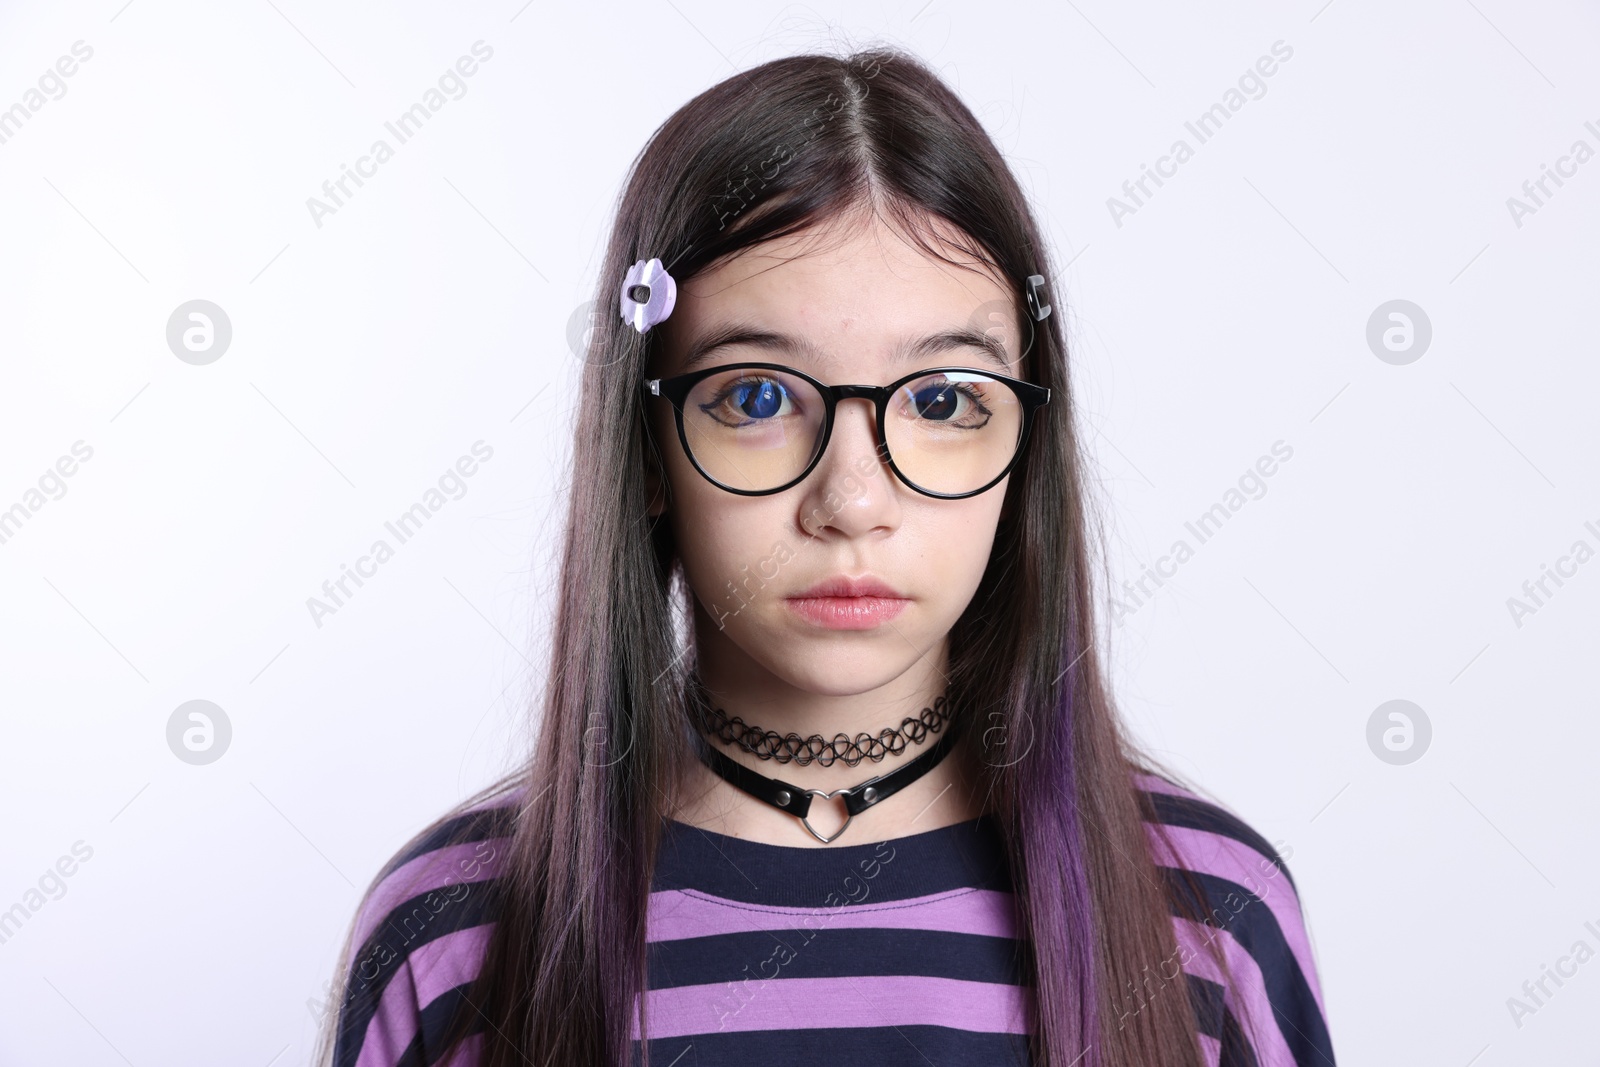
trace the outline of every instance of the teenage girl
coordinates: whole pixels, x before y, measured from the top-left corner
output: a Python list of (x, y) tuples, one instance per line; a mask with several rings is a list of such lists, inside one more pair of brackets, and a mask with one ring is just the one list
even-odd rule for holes
[(527, 768), (467, 801), (412, 840), (373, 880), (343, 951), (319, 1056), (337, 1067), (412, 1065), (1033, 1065), (1037, 1067), (1334, 1064), (1318, 978), (1294, 882), (1278, 849), (1135, 749), (1115, 711), (1096, 650), (1084, 475), (1063, 331), (1064, 308), (1035, 219), (1012, 173), (975, 117), (927, 67), (900, 51), (876, 50), (847, 57), (796, 55), (738, 74), (687, 103), (656, 132), (629, 174), (597, 289), (606, 320), (586, 346), (550, 673)]

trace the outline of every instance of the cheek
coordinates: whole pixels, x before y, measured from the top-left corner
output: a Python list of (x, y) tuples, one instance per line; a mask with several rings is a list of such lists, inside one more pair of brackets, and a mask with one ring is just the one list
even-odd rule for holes
[(718, 604), (726, 607), (730, 596), (728, 582), (738, 585), (758, 574), (782, 527), (781, 515), (717, 489), (689, 468), (686, 474), (700, 485), (687, 484), (676, 498), (674, 521), (678, 548), (690, 589), (709, 611)]
[(927, 540), (928, 558), (935, 568), (933, 572), (945, 576), (941, 584), (946, 595), (960, 603), (951, 605), (958, 612), (963, 610), (980, 583), (987, 567), (996, 536), (1004, 483), (986, 493), (962, 502), (941, 502), (935, 512)]

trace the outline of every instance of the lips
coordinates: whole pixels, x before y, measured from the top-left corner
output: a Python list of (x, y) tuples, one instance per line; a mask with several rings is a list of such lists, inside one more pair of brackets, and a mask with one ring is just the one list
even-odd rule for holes
[(910, 605), (911, 599), (881, 580), (869, 575), (856, 578), (840, 575), (820, 581), (804, 591), (785, 598), (787, 605), (798, 616), (818, 626), (833, 630), (870, 630), (893, 619)]
[(867, 597), (902, 600), (909, 598), (886, 583), (870, 575), (855, 578), (840, 575), (825, 579), (805, 590), (791, 595), (790, 599), (847, 598)]

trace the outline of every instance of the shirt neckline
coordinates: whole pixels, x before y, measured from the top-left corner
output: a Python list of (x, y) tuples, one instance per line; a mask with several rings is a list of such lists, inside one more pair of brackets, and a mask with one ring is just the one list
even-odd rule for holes
[[(846, 853), (852, 850), (873, 850), (882, 845), (916, 847), (924, 843), (918, 840), (936, 834), (948, 834), (954, 831), (969, 830), (994, 820), (994, 813), (984, 813), (974, 818), (951, 824), (875, 842), (846, 844), (842, 841), (836, 844), (811, 846), (782, 844), (732, 836), (667, 817), (663, 820), (671, 832), (679, 835), (690, 833), (706, 835), (723, 847), (738, 849), (747, 848), (751, 851), (774, 850), (774, 854), (823, 852)], [(807, 833), (796, 819), (795, 826), (799, 834)]]

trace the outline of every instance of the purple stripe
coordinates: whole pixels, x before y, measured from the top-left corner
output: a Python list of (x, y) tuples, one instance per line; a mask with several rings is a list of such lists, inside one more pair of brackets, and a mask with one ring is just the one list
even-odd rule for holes
[[(1243, 1027), (1246, 1039), (1255, 1053), (1259, 1067), (1298, 1067), (1285, 1041), (1266, 993), (1264, 978), (1253, 958), (1229, 933), (1183, 919), (1173, 918), (1180, 945), (1189, 948), (1189, 958), (1181, 961), (1186, 972), (1226, 986), (1224, 1003)], [(1222, 946), (1233, 981), (1227, 984), (1204, 944), (1208, 937), (1215, 938)]]
[(455, 884), (480, 882), (500, 875), (510, 838), (493, 838), (486, 841), (464, 843), (428, 852), (397, 869), (375, 886), (362, 908), (357, 924), (353, 943), (358, 949), (397, 906), (414, 897)]
[(1316, 969), (1299, 901), (1293, 889), (1277, 867), (1254, 849), (1226, 836), (1193, 829), (1163, 826), (1178, 853), (1177, 857), (1168, 856), (1152, 833), (1152, 849), (1159, 863), (1168, 863), (1233, 881), (1258, 896), (1273, 914), (1316, 1001), (1319, 1012), (1325, 1013)]
[(392, 1067), (417, 1032), (420, 1010), (443, 993), (473, 979), (479, 973), (492, 923), (450, 934), (418, 947), (410, 953), (385, 988), (377, 1011), (367, 1029), (356, 1067)]
[[(651, 1038), (671, 1038), (721, 1032), (930, 1025), (975, 1032), (1026, 1034), (1034, 1025), (1034, 994), (1030, 987), (919, 976), (866, 976), (837, 978), (774, 979), (759, 983), (733, 982), (650, 990), (646, 996)], [(636, 1015), (630, 1033), (634, 1040), (640, 1039)]]
[(766, 906), (734, 901), (693, 890), (673, 890), (650, 894), (647, 927), (647, 943), (754, 931), (880, 928), (933, 930), (1007, 938), (1016, 938), (1015, 896), (1007, 891), (965, 889), (871, 905), (847, 905), (814, 909)]
[(1221, 1045), (1219, 1040), (1208, 1035), (1197, 1033), (1197, 1037), (1200, 1043), (1203, 1057), (1206, 1067), (1220, 1067)]

